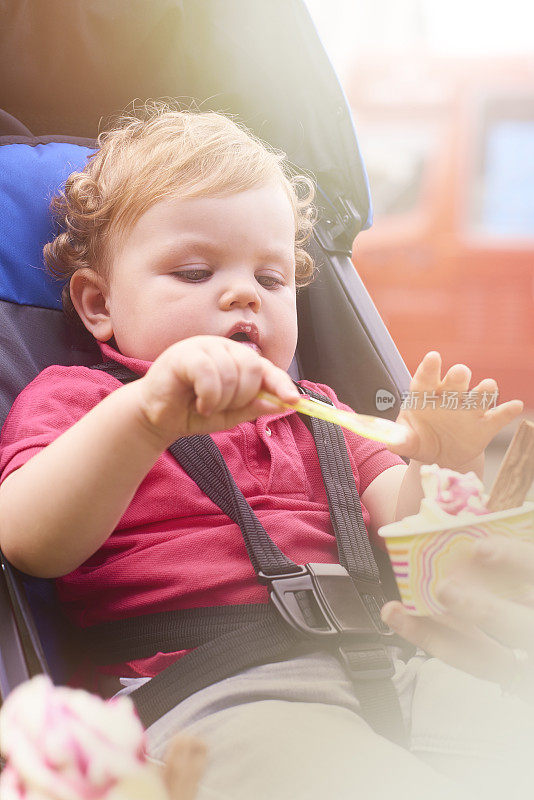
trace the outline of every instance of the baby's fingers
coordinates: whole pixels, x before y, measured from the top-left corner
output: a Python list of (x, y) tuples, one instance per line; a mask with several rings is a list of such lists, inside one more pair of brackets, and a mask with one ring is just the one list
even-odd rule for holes
[(494, 400), (498, 395), (498, 385), (494, 378), (486, 378), (481, 381), (476, 386), (471, 389), (471, 394), (485, 395), (484, 400), (486, 403), (495, 402)]
[(249, 405), (257, 395), (261, 387), (263, 378), (263, 359), (244, 345), (237, 344), (234, 348), (230, 348), (229, 353), (232, 360), (233, 378), (231, 387), (232, 391), (225, 399), (224, 405), (220, 405), (216, 410), (233, 410), (242, 409)]
[(418, 366), (414, 374), (410, 384), (410, 389), (412, 392), (419, 391), (426, 391), (433, 390), (440, 384), (441, 366), (441, 356), (439, 352), (435, 351), (430, 351), (424, 357)]
[(206, 353), (199, 352), (194, 354), (194, 356), (188, 363), (184, 363), (185, 373), (191, 384), (196, 400), (196, 408), (198, 413), (202, 415), (207, 416), (212, 413), (219, 403), (223, 392), (223, 387), (219, 371), (213, 359)]
[(494, 408), (488, 409), (484, 415), (484, 419), (491, 433), (492, 437), (521, 414), (524, 407), (523, 401), (515, 399), (504, 403)]
[(265, 359), (261, 359), (264, 363), (263, 378), (262, 388), (275, 395), (283, 401), (287, 403), (295, 403), (300, 397), (299, 391), (288, 374), (281, 369)]
[(201, 741), (183, 734), (178, 734), (171, 741), (165, 755), (165, 764), (164, 777), (170, 796), (170, 800), (194, 800), (197, 794), (198, 785), (204, 771), (207, 751), (205, 744)]
[(194, 389), (197, 396), (196, 408), (199, 413), (205, 416), (227, 408), (233, 401), (238, 390), (239, 382), (239, 368), (230, 354), (222, 348), (212, 355), (208, 354), (209, 363), (205, 361), (205, 366), (200, 370), (194, 385)]
[(464, 364), (456, 363), (449, 369), (444, 377), (439, 390), (454, 391), (467, 391), (468, 389), (472, 374), (471, 370)]
[[(266, 389), (288, 403), (294, 402), (300, 397), (297, 389), (288, 375), (282, 370), (244, 345), (224, 340), (222, 347), (212, 354), (218, 374), (218, 386), (213, 388), (210, 397), (218, 397), (217, 401), (209, 407), (209, 412), (222, 411), (238, 411), (247, 409), (247, 413), (259, 412), (254, 415), (273, 411), (273, 405), (257, 399), (261, 388)], [(201, 413), (206, 414), (205, 398), (202, 397)]]

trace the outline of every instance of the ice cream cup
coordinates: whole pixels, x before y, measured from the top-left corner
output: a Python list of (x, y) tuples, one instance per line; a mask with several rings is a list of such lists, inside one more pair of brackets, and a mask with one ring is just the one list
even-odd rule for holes
[[(403, 604), (413, 613), (427, 616), (441, 613), (444, 609), (436, 597), (436, 585), (450, 574), (467, 570), (470, 579), (476, 575), (476, 565), (472, 558), (475, 543), (479, 540), (496, 534), (506, 537), (516, 537), (534, 543), (534, 502), (526, 502), (522, 506), (502, 511), (476, 516), (471, 519), (411, 532), (399, 530), (399, 522), (381, 527), (378, 532), (385, 541)], [(502, 596), (514, 596), (521, 592), (516, 581), (511, 577), (492, 582), (491, 589)]]

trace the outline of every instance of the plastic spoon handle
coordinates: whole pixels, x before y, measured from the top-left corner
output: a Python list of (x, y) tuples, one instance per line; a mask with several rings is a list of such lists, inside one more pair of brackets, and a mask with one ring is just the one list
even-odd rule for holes
[(307, 415), (340, 425), (366, 438), (389, 445), (397, 445), (403, 442), (405, 438), (405, 427), (388, 419), (350, 412), (336, 408), (320, 401), (302, 397), (297, 402), (290, 404), (281, 400), (276, 396), (262, 390), (258, 396), (267, 401), (282, 408), (288, 408)]

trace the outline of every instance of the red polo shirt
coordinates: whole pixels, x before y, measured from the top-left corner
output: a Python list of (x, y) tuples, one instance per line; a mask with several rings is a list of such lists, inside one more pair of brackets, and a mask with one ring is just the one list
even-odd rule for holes
[[(109, 620), (173, 609), (268, 601), (266, 588), (258, 584), (238, 527), (201, 491), (166, 450), (146, 476), (114, 532), (92, 556), (71, 573), (56, 580), (60, 598), (70, 618), (83, 627)], [(270, 536), (285, 554), (295, 562), (336, 562), (336, 545), (331, 526), (328, 506), (313, 437), (295, 412), (281, 411), (212, 435), (238, 485)], [(66, 430), (121, 384), (107, 373), (82, 367), (53, 366), (44, 370), (18, 397), (2, 429), (0, 440), (0, 477), (1, 481)], [(362, 493), (381, 471), (404, 462), (382, 445), (344, 431), (358, 491)], [(107, 673), (128, 676), (154, 676), (183, 653), (159, 654), (150, 658), (104, 668)], [(102, 345), (103, 357), (117, 360), (142, 376), (151, 364), (125, 357), (106, 345)], [(329, 387), (304, 381), (303, 385), (328, 395), (339, 407), (344, 408)], [(369, 514), (363, 506), (364, 521), (369, 528)]]

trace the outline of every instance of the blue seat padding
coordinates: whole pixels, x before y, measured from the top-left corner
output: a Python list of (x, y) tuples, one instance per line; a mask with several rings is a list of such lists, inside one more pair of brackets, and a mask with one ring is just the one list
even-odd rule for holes
[(54, 236), (54, 221), (49, 207), (52, 197), (64, 183), (69, 174), (84, 167), (94, 148), (89, 146), (91, 140), (81, 140), (83, 144), (72, 141), (49, 141), (55, 137), (43, 137), (39, 139), (20, 137), (2, 137), (0, 143), (0, 299), (19, 304), (54, 309), (61, 308), (61, 283), (48, 275), (45, 271), (42, 253), (44, 244)]

